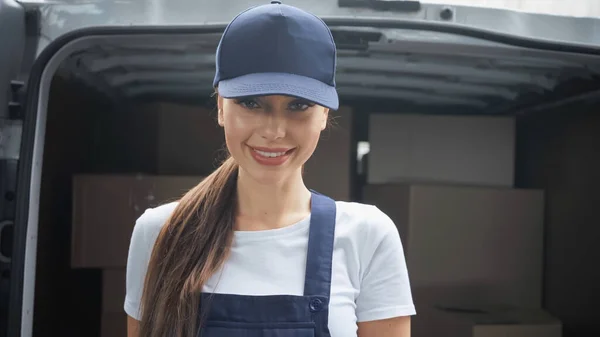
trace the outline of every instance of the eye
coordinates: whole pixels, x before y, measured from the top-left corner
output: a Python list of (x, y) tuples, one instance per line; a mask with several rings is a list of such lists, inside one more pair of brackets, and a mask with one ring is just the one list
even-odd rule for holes
[(256, 100), (252, 98), (244, 98), (242, 99), (236, 100), (236, 103), (248, 109), (255, 109), (260, 108), (260, 106)]
[(289, 104), (289, 109), (292, 111), (304, 111), (314, 106), (316, 104), (311, 102), (303, 100), (297, 100), (299, 101), (295, 101)]

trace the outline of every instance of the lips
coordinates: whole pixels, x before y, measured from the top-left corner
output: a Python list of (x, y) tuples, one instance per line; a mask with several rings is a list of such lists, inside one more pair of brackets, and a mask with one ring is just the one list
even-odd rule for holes
[(281, 165), (287, 161), (292, 153), (294, 152), (295, 148), (273, 148), (257, 147), (253, 147), (249, 146), (252, 156), (259, 164), (263, 165), (272, 166), (276, 166)]

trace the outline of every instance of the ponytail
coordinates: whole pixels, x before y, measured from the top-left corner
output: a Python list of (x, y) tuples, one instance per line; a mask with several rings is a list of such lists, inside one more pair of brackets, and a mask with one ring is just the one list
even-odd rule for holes
[(233, 237), (235, 219), (238, 164), (230, 157), (215, 171), (182, 197), (178, 205), (162, 229), (157, 239), (148, 265), (141, 305), (142, 314), (139, 333), (139, 337), (195, 337), (198, 323), (197, 316), (202, 288), (207, 281), (223, 264), (228, 255)]

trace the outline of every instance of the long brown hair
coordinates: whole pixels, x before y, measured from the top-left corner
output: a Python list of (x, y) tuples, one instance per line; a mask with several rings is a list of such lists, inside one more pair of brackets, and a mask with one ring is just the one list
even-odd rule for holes
[(207, 281), (225, 262), (232, 242), (237, 201), (236, 192), (238, 165), (230, 156), (221, 166), (181, 198), (178, 205), (162, 229), (155, 244), (148, 266), (142, 298), (140, 330), (140, 337), (195, 337), (199, 323), (197, 318), (202, 288)]

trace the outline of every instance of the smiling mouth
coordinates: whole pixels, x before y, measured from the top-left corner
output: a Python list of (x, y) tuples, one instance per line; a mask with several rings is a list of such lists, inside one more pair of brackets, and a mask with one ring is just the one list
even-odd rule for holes
[(253, 151), (264, 157), (271, 158), (275, 158), (280, 157), (287, 154), (291, 153), (292, 149), (285, 151), (273, 152), (267, 151), (263, 151), (252, 148)]
[(249, 146), (250, 150), (251, 148), (252, 155), (257, 162), (264, 165), (280, 165), (287, 161), (290, 156), (295, 150), (295, 148), (287, 149), (289, 148), (256, 148)]

